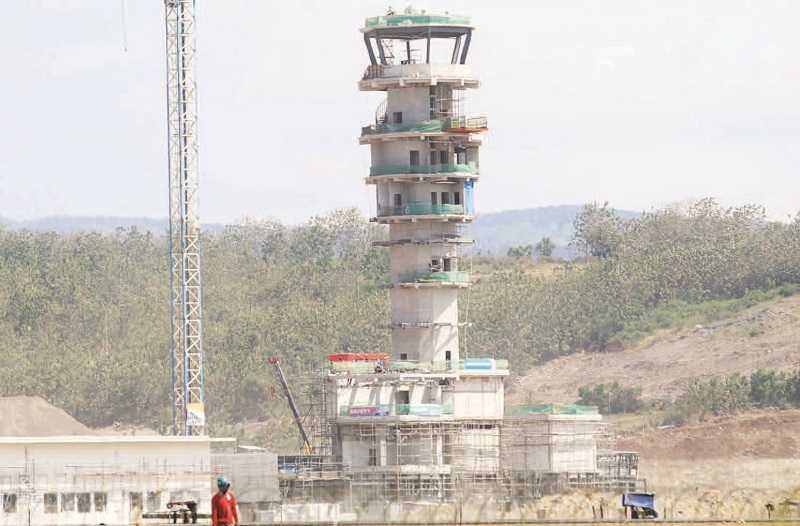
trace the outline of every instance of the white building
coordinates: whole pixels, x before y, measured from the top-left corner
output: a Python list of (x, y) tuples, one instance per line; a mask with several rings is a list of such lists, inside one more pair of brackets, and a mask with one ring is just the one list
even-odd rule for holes
[(163, 511), (170, 500), (196, 500), (201, 513), (210, 511), (210, 498), (212, 494), (212, 470), (211, 445), (233, 447), (234, 439), (212, 439), (205, 437), (127, 436), (67, 436), (63, 437), (0, 437), (0, 492), (2, 499), (0, 522), (1, 526), (38, 525), (130, 524), (144, 511)]

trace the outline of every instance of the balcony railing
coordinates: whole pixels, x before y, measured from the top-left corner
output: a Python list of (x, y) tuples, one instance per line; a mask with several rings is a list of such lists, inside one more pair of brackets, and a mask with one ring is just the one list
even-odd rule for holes
[(463, 205), (445, 204), (432, 204), (428, 202), (412, 202), (404, 206), (378, 206), (378, 217), (395, 216), (424, 215), (465, 215), (465, 209)]
[(472, 117), (458, 116), (444, 119), (436, 119), (407, 124), (393, 124), (385, 123), (369, 125), (362, 128), (362, 135), (369, 135), (395, 133), (408, 133), (412, 132), (423, 133), (433, 133), (445, 131), (469, 133), (483, 131), (488, 129), (488, 121), (487, 117)]
[(470, 18), (465, 16), (457, 15), (426, 15), (416, 13), (412, 14), (398, 14), (372, 17), (365, 19), (365, 28), (402, 26), (407, 25), (455, 25), (466, 26), (470, 25)]
[[(457, 361), (426, 362), (405, 360), (401, 361), (390, 361), (387, 366), (381, 366), (380, 372), (413, 372), (432, 373), (466, 371), (508, 371), (508, 361), (504, 359), (480, 358), (469, 358)], [(376, 364), (368, 362), (330, 362), (331, 370), (341, 372), (348, 372), (352, 374), (371, 374), (376, 373)]]
[(470, 117), (460, 116), (445, 119), (443, 126), (444, 131), (479, 131), (488, 129), (488, 118), (484, 116)]
[(405, 283), (469, 283), (469, 273), (462, 271), (441, 271), (437, 272), (416, 273), (405, 275), (400, 277), (400, 282)]
[(378, 176), (400, 174), (429, 174), (452, 173), (464, 173), (477, 174), (478, 170), (476, 164), (434, 164), (432, 165), (384, 165), (372, 166), (370, 169), (370, 176)]
[(392, 79), (407, 79), (411, 81), (422, 79), (440, 78), (463, 79), (473, 79), (470, 66), (465, 64), (422, 64), (410, 63), (412, 64), (388, 64), (390, 65), (376, 64), (367, 66), (361, 80)]

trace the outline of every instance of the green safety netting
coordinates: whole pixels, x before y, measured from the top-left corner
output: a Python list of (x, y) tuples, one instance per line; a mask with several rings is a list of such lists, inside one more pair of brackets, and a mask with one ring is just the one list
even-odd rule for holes
[(440, 132), (445, 128), (442, 120), (429, 120), (416, 123), (408, 124), (392, 124), (386, 123), (364, 127), (362, 130), (362, 135), (391, 133), (414, 132), (427, 133)]
[(574, 404), (540, 404), (536, 405), (524, 405), (510, 406), (505, 409), (505, 414), (509, 416), (521, 416), (541, 414), (564, 415), (598, 415), (598, 408), (595, 406), (590, 406)]
[(372, 166), (370, 169), (370, 176), (378, 176), (396, 174), (420, 174), (443, 173), (477, 173), (477, 166), (470, 164), (438, 164), (434, 165), (386, 165)]
[(421, 25), (470, 25), (470, 18), (465, 16), (445, 15), (398, 14), (400, 15), (379, 16), (367, 18), (365, 22), (365, 27), (370, 28), (382, 26)]
[(438, 272), (416, 273), (400, 277), (402, 282), (417, 282), (421, 283), (428, 282), (444, 282), (465, 283), (469, 282), (469, 275), (467, 272), (459, 271), (451, 271), (447, 272)]

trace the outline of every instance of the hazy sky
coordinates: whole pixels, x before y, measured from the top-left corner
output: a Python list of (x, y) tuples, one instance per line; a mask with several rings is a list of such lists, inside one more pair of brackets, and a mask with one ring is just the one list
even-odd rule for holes
[[(711, 195), (727, 204), (764, 203), (774, 218), (798, 211), (800, 139), (800, 3), (795, 0), (617, 0), (435, 1), (414, 6), (470, 14), (478, 28), (471, 49), (471, 63), (483, 82), (481, 90), (466, 93), (471, 113), (488, 115), (490, 130), (481, 152), (482, 177), (475, 195), (481, 211), (607, 200), (618, 208), (647, 209), (670, 202)], [(368, 213), (374, 200), (372, 189), (362, 184), (369, 167), (368, 147), (356, 144), (360, 127), (370, 121), (383, 95), (358, 91), (356, 84), (368, 62), (359, 28), (365, 17), (385, 12), (387, 1), (197, 0), (200, 113), (201, 218), (208, 222), (260, 216), (295, 221), (335, 208), (357, 205)], [(167, 216), (167, 194), (163, 6), (161, 0), (124, 0), (126, 16), (123, 30), (122, 0), (4, 0), (0, 37), (0, 216), (23, 219), (53, 214)]]

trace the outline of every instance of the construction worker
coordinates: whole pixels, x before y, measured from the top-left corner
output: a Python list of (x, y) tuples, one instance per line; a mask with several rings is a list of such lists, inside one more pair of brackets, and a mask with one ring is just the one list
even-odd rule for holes
[(239, 517), (236, 498), (230, 490), (230, 483), (224, 476), (220, 476), (216, 479), (218, 491), (211, 500), (211, 517), (213, 526), (235, 526), (239, 524)]

